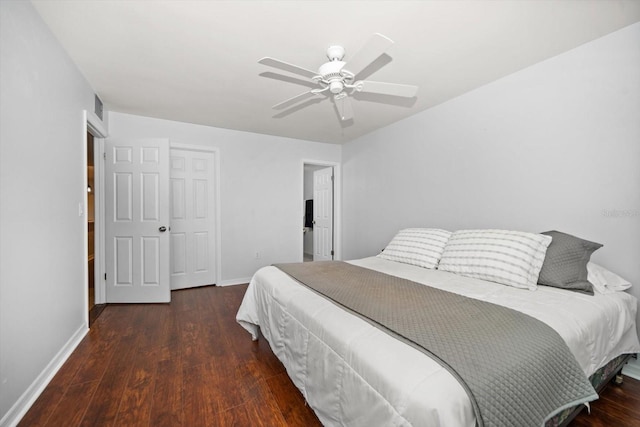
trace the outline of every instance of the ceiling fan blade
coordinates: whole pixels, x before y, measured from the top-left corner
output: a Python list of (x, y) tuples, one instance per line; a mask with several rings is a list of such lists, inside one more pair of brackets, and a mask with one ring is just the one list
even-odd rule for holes
[(317, 76), (317, 72), (312, 71), (292, 64), (287, 63), (283, 61), (269, 57), (264, 57), (258, 61), (259, 63), (293, 73), (304, 76), (310, 78)]
[(295, 84), (309, 87), (310, 88), (317, 88), (318, 84), (313, 81), (297, 77), (295, 77), (275, 72), (267, 71), (266, 72), (260, 73), (259, 76), (281, 81)]
[(376, 32), (368, 41), (363, 48), (350, 58), (345, 65), (344, 68), (355, 76), (363, 70), (387, 50), (394, 42), (390, 39)]
[(415, 97), (418, 90), (418, 86), (371, 81), (360, 81), (355, 84), (358, 91), (372, 93), (396, 96), (405, 97)]
[(339, 98), (334, 97), (334, 102), (339, 118), (343, 121), (351, 120), (354, 116), (351, 102), (350, 98), (347, 96), (343, 96)]
[(277, 110), (281, 110), (293, 105), (297, 103), (315, 96), (318, 94), (313, 91), (308, 91), (295, 96), (279, 103), (273, 106), (272, 108)]

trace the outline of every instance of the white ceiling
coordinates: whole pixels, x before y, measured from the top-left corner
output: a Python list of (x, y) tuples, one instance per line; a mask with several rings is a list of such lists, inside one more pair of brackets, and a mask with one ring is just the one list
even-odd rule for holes
[[(82, 1), (38, 0), (32, 2), (109, 110), (191, 123), (323, 142), (338, 143), (348, 141), (443, 102), (504, 76), (631, 24), (640, 21), (640, 0), (370, 1), (140, 1)], [(339, 121), (330, 98), (303, 103), (306, 107), (288, 109), (284, 113), (270, 109), (272, 105), (310, 89), (301, 83), (303, 78), (258, 64), (260, 57), (269, 56), (313, 70), (326, 61), (325, 51), (329, 45), (336, 44), (346, 47), (346, 61), (377, 31), (396, 42), (380, 59), (358, 76), (373, 80), (416, 85), (420, 88), (416, 98), (408, 99), (358, 94), (353, 102), (354, 120), (344, 123)]]

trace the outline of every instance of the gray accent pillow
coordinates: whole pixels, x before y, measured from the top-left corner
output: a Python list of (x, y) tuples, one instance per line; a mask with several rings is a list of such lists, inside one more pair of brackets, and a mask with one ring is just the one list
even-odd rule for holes
[(564, 233), (557, 231), (548, 231), (541, 233), (552, 237), (552, 241), (547, 250), (544, 262), (538, 278), (538, 284), (566, 289), (585, 293), (593, 295), (594, 293), (592, 284), (587, 279), (587, 270), (586, 266), (590, 259), (592, 253), (604, 245), (589, 241)]

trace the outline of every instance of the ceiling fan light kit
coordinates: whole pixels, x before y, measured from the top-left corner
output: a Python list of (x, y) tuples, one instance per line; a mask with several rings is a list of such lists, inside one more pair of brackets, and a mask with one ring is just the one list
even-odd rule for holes
[(344, 58), (345, 52), (345, 51), (344, 47), (340, 46), (330, 46), (327, 50), (327, 56), (330, 60), (331, 61), (340, 61)]
[(267, 57), (260, 59), (259, 63), (309, 78), (321, 87), (303, 93), (276, 104), (272, 108), (280, 110), (291, 107), (300, 102), (328, 91), (333, 94), (334, 102), (340, 120), (344, 121), (353, 119), (353, 111), (349, 96), (356, 92), (362, 92), (411, 98), (416, 96), (418, 88), (417, 86), (363, 80), (355, 81), (355, 77), (380, 56), (393, 44), (392, 40), (376, 32), (369, 40), (362, 49), (353, 56), (349, 62), (343, 61), (345, 54), (344, 47), (336, 45), (330, 46), (327, 50), (327, 56), (330, 61), (322, 64), (316, 72), (273, 58)]

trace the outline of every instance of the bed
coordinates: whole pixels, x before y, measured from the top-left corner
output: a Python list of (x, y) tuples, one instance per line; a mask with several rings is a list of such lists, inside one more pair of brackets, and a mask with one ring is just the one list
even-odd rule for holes
[[(274, 353), (284, 365), (290, 377), (324, 425), (375, 426), (474, 426), (478, 423), (469, 395), (450, 372), (423, 352), (397, 339), (303, 285), (275, 266), (259, 269), (251, 281), (237, 315), (238, 322), (257, 340), (260, 332), (268, 341)], [(377, 257), (349, 261), (349, 264), (388, 274), (456, 294), (514, 309), (541, 321), (555, 330), (564, 340), (586, 377), (591, 377), (612, 361), (620, 361), (622, 355), (640, 352), (635, 323), (637, 300), (625, 292), (589, 295), (552, 287), (540, 286), (533, 292), (480, 279)]]

